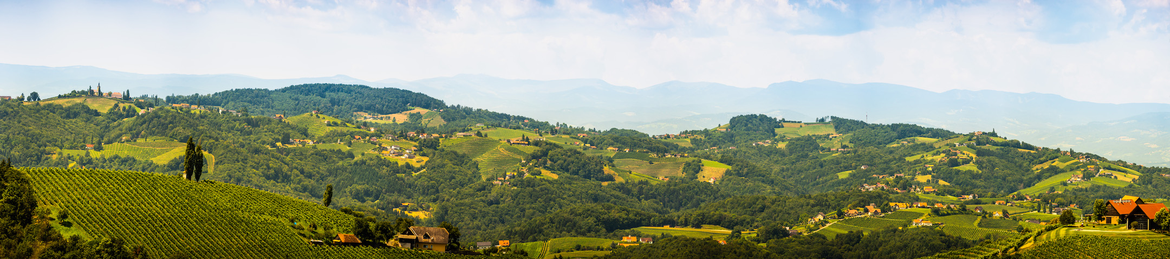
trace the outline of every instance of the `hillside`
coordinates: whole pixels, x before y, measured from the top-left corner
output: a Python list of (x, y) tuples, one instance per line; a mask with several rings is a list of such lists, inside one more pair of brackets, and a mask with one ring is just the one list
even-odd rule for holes
[[(143, 245), (151, 257), (158, 258), (184, 254), (196, 258), (226, 258), (233, 257), (274, 258), (444, 258), (453, 256), (392, 249), (379, 249), (367, 247), (315, 246), (308, 245), (308, 239), (330, 239), (333, 233), (347, 233), (352, 231), (353, 216), (315, 204), (258, 190), (223, 183), (186, 181), (178, 177), (138, 172), (98, 170), (67, 170), (48, 168), (20, 168), (30, 175), (40, 206), (51, 209), (55, 213), (68, 210), (73, 225), (68, 228), (55, 223), (55, 227), (96, 238), (121, 238), (129, 245)], [(306, 237), (298, 235), (297, 226), (308, 228), (319, 235)]]

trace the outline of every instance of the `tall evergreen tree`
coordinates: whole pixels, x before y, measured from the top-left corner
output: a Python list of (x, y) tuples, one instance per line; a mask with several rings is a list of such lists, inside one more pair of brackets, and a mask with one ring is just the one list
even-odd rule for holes
[(193, 175), (195, 181), (200, 181), (203, 170), (204, 162), (204, 156), (201, 145), (197, 145), (195, 150), (195, 154), (193, 155), (194, 159), (194, 170)]
[(193, 137), (189, 137), (189, 138), (186, 144), (186, 149), (183, 162), (184, 171), (183, 174), (184, 178), (189, 180), (193, 178), (194, 164), (192, 160), (194, 155), (195, 148), (195, 144), (193, 142)]
[(323, 195), (323, 204), (327, 207), (331, 205), (333, 193), (333, 188), (331, 184), (328, 184), (326, 188), (325, 192)]

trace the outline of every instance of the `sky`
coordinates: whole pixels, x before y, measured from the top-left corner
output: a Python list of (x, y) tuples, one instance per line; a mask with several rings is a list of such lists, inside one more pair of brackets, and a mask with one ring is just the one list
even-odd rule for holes
[(106, 1), (0, 0), (0, 63), (47, 66), (88, 66), (144, 74), (240, 74), (270, 79), (332, 76), (342, 74), (369, 81), (388, 79), (414, 80), (476, 73), (503, 78), (545, 80), (597, 77), (612, 84), (642, 88), (669, 81), (712, 82), (741, 87), (765, 87), (775, 82), (823, 79), (849, 83), (877, 82), (899, 84), (939, 92), (956, 89), (1052, 93), (1076, 100), (1109, 103), (1157, 102), (1170, 104), (1170, 0), (1030, 1), (843, 1), (839, 0), (649, 1), (502, 0), (488, 1), (270, 0), (172, 0)]

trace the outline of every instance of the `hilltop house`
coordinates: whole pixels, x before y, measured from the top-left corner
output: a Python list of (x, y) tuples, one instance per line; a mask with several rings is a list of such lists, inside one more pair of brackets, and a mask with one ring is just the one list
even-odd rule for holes
[(1150, 229), (1158, 225), (1153, 220), (1157, 212), (1168, 208), (1162, 203), (1147, 203), (1139, 197), (1127, 195), (1118, 200), (1110, 200), (1108, 203), (1108, 209), (1102, 223), (1107, 224), (1126, 224), (1127, 228), (1138, 229)]
[(637, 237), (633, 236), (626, 236), (622, 237), (622, 242), (637, 242)]
[(650, 237), (643, 237), (639, 239), (639, 242), (642, 243), (653, 244), (653, 239)]
[(449, 234), (445, 228), (432, 227), (412, 226), (395, 237), (398, 242), (397, 246), (406, 249), (421, 249), (441, 252), (445, 252), (448, 241)]
[(510, 246), (510, 240), (500, 240), (497, 242), (499, 247), (506, 247)]

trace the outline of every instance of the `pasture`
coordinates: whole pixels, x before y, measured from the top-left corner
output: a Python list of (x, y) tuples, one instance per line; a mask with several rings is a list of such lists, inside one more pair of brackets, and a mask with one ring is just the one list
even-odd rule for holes
[(1035, 195), (1036, 194), (1047, 192), (1049, 188), (1055, 188), (1059, 190), (1063, 189), (1060, 183), (1068, 179), (1075, 174), (1079, 174), (1079, 172), (1066, 172), (1048, 178), (1038, 183), (1031, 187), (1018, 191), (1018, 193), (1023, 194)]
[(690, 140), (691, 139), (663, 139), (660, 141), (672, 143), (679, 145), (681, 147), (693, 147), (693, 145)]
[[(114, 99), (101, 97), (90, 96), (86, 97), (53, 98), (52, 98), (34, 103), (47, 104), (56, 104), (64, 106), (69, 106), (74, 104), (81, 103), (103, 114), (108, 112), (115, 104), (121, 103), (121, 101)], [(127, 102), (120, 105), (130, 105)], [(26, 104), (31, 104), (35, 102), (26, 102)]]
[(902, 220), (906, 221), (920, 218), (925, 214), (923, 213), (903, 210), (899, 211), (885, 215), (881, 218), (887, 219)]
[[(319, 114), (315, 115), (311, 113), (306, 113), (304, 114), (298, 115), (286, 118), (285, 121), (291, 124), (306, 127), (310, 135), (315, 136), (320, 136), (328, 132), (337, 130), (348, 131), (364, 131), (360, 129), (354, 128), (352, 124), (348, 124), (336, 118), (331, 117), (327, 115)], [(344, 126), (326, 126), (326, 122), (339, 123)]]
[(654, 235), (661, 235), (665, 233), (675, 236), (685, 236), (695, 238), (705, 238), (710, 237), (717, 240), (724, 240), (731, 232), (731, 230), (721, 229), (705, 229), (687, 228), (665, 227), (640, 227), (632, 229), (645, 234)]
[(812, 125), (800, 123), (784, 123), (784, 128), (776, 128), (774, 132), (778, 135), (782, 135), (790, 137), (796, 137), (808, 135), (830, 135), (836, 133), (832, 124), (816, 124)]
[(684, 162), (656, 162), (652, 164), (646, 161), (634, 159), (615, 159), (614, 163), (618, 168), (656, 177), (675, 176), (680, 176)]
[(844, 179), (849, 177), (854, 171), (855, 170), (851, 170), (847, 171), (836, 173), (838, 179)]

